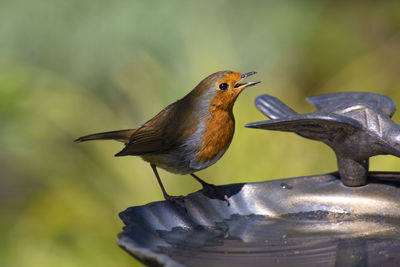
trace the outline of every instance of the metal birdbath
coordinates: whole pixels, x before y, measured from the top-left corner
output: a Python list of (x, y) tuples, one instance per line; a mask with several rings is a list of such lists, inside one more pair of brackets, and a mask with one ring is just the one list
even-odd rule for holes
[[(346, 162), (344, 171), (339, 161), (339, 173), (284, 179), (255, 183), (232, 184), (218, 187), (229, 197), (230, 207), (213, 191), (201, 190), (184, 197), (184, 206), (175, 205), (167, 201), (155, 202), (143, 206), (131, 207), (119, 214), (125, 225), (118, 242), (121, 247), (147, 266), (335, 266), (400, 266), (400, 172), (368, 172), (367, 164), (363, 164), (362, 160), (368, 161), (368, 157), (382, 153), (397, 154), (396, 141), (381, 141), (396, 137), (398, 126), (389, 120), (395, 109), (393, 102), (389, 98), (374, 94), (363, 93), (346, 103), (346, 97), (341, 99), (341, 93), (333, 95), (338, 100), (333, 101), (325, 96), (311, 98), (311, 102), (321, 111), (300, 118), (301, 123), (299, 129), (290, 124), (291, 130), (302, 136), (322, 141), (331, 146), (339, 157), (349, 158), (360, 163), (365, 171), (351, 177)], [(275, 98), (257, 97), (256, 106), (274, 120), (249, 126), (272, 125), (277, 121), (281, 131), (280, 121), (293, 121), (294, 116), (300, 116)], [(338, 121), (343, 132), (341, 136), (343, 143), (349, 138), (353, 141), (356, 153), (348, 152), (346, 145), (336, 148), (326, 131), (338, 131), (337, 125)], [(366, 123), (351, 114), (368, 106), (367, 113), (382, 126), (376, 128), (371, 119)], [(369, 150), (363, 149), (359, 142), (373, 142)], [(292, 113), (288, 119), (288, 112)]]

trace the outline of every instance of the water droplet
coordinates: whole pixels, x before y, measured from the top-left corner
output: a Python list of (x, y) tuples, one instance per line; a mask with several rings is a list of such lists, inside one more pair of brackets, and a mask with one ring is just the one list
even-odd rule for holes
[(286, 234), (283, 234), (282, 237), (284, 239), (287, 237)]
[(284, 189), (291, 189), (294, 187), (286, 183), (281, 183), (280, 186)]
[(295, 250), (294, 253), (295, 254), (297, 255), (300, 254), (300, 251)]
[(268, 240), (263, 241), (266, 243), (267, 243), (270, 241)]

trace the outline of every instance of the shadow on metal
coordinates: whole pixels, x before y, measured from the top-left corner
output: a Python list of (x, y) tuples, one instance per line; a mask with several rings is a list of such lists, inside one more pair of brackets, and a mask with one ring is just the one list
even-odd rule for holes
[(144, 206), (132, 207), (120, 213), (120, 217), (125, 224), (124, 230), (119, 236), (118, 244), (137, 259), (149, 266), (312, 266), (400, 266), (400, 182), (400, 173), (374, 172), (370, 174), (368, 185), (361, 187), (347, 187), (342, 184), (337, 173), (332, 174), (285, 179), (263, 182), (227, 185), (219, 187), (227, 192), (231, 206), (227, 207), (226, 203), (210, 196), (208, 192), (200, 191), (186, 196), (184, 202), (185, 208), (173, 205), (165, 201), (150, 203)]

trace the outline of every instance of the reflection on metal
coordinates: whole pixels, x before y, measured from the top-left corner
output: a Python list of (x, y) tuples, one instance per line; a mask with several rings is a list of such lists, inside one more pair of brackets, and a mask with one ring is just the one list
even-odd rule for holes
[(343, 184), (350, 186), (361, 186), (367, 184), (369, 157), (384, 154), (390, 154), (400, 157), (400, 126), (393, 122), (391, 118), (396, 109), (394, 102), (388, 97), (380, 94), (361, 92), (343, 92), (323, 95), (307, 98), (307, 101), (317, 108), (316, 112), (305, 114), (299, 114), (287, 106), (278, 99), (269, 95), (263, 95), (256, 98), (255, 103), (256, 107), (272, 120), (250, 123), (245, 127), (293, 132), (303, 137), (324, 142), (335, 151), (338, 162), (338, 168)]
[(372, 173), (366, 186), (355, 188), (343, 186), (337, 174), (304, 177), (255, 183), (226, 185), (219, 188), (226, 192), (231, 203), (230, 208), (209, 191), (201, 191), (191, 194), (184, 198), (184, 208), (165, 201), (152, 203), (142, 206), (129, 208), (119, 215), (125, 224), (124, 231), (119, 236), (119, 245), (142, 262), (150, 266), (334, 266), (400, 266), (400, 181), (391, 177), (397, 177), (400, 173), (385, 173), (386, 179), (375, 180), (381, 173)]

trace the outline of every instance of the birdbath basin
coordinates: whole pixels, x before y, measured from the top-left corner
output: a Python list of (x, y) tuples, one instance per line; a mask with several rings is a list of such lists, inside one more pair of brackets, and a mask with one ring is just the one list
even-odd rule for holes
[(346, 187), (341, 182), (337, 173), (332, 174), (285, 179), (254, 183), (234, 184), (221, 186), (229, 196), (230, 206), (208, 191), (199, 191), (185, 197), (184, 208), (165, 201), (149, 203), (143, 206), (131, 207), (119, 214), (125, 225), (118, 242), (121, 247), (143, 263), (150, 266), (347, 266), (400, 266), (400, 186), (399, 173), (385, 173), (385, 179), (377, 179), (369, 178), (369, 183), (361, 187)]

